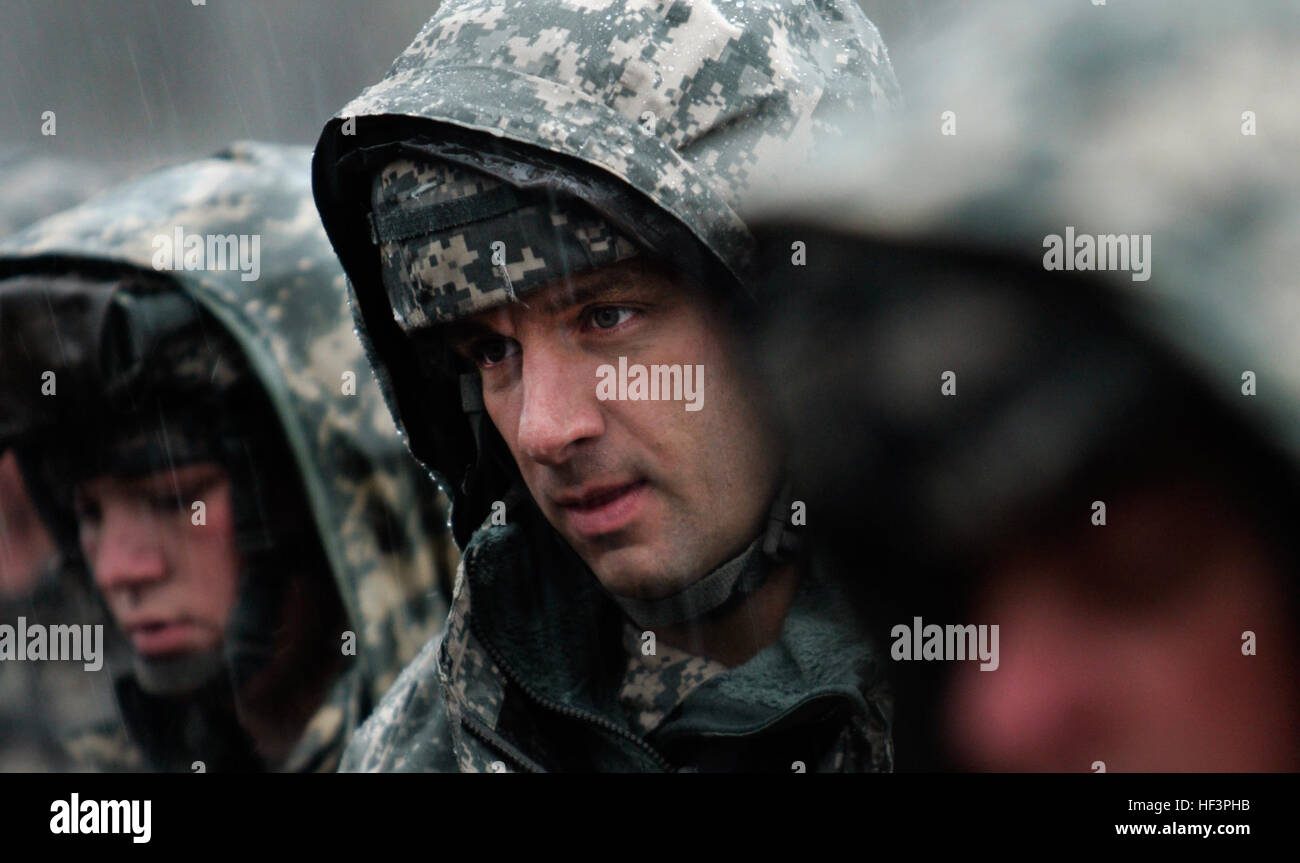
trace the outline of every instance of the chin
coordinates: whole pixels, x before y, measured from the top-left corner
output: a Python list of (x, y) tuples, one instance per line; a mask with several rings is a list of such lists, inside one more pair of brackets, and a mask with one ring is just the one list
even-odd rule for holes
[(671, 571), (670, 557), (645, 546), (634, 546), (597, 554), (588, 563), (601, 585), (609, 592), (617, 596), (646, 599), (662, 598), (678, 592), (688, 586), (690, 581)]

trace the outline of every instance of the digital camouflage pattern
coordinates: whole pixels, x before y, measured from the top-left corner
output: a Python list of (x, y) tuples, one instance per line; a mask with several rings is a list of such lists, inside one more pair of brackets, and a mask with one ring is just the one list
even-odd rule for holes
[(690, 658), (672, 649), (643, 660), (619, 648), (627, 642), (626, 619), (569, 549), (554, 549), (555, 535), (539, 527), (540, 514), (529, 510), (508, 526), (484, 526), (464, 553), (446, 633), (440, 643), (431, 642), (403, 673), (348, 748), (341, 769), (392, 772), (692, 772), (793, 770), (851, 772), (890, 770), (893, 762), (890, 722), (892, 704), (878, 652), (839, 583), (814, 570), (804, 577), (778, 642), (732, 670)]
[[(642, 0), (453, 0), (442, 5), (383, 79), (343, 108), (324, 130), (317, 148), (316, 188), (325, 224), (351, 274), (353, 244), (366, 238), (364, 189), (346, 188), (327, 176), (333, 165), (363, 144), (376, 118), (419, 118), (568, 156), (646, 196), (655, 208), (674, 217), (735, 272), (742, 272), (749, 241), (737, 208), (751, 184), (793, 174), (814, 154), (816, 141), (837, 131), (836, 111), (876, 112), (898, 101), (898, 88), (879, 32), (850, 0), (809, 2)], [(374, 271), (373, 255), (364, 250), (368, 271)], [(344, 126), (354, 120), (353, 136)]]
[[(446, 499), (405, 450), (367, 366), (348, 309), (344, 282), (310, 199), (307, 149), (242, 142), (206, 159), (150, 173), (30, 227), (0, 244), (0, 276), (91, 271), (112, 265), (155, 273), (155, 238), (181, 228), (187, 234), (260, 236), (260, 278), (244, 282), (239, 268), (165, 271), (234, 337), (266, 391), (297, 464), (314, 523), (358, 644), (356, 652), (281, 769), (292, 771), (334, 769), (346, 739), (391, 684), (400, 668), (439, 630), (446, 608), (438, 586), (455, 564), (455, 551), (445, 530)], [(139, 756), (119, 732), (80, 739), (76, 748), (105, 768), (139, 766)]]
[[(563, 276), (622, 261), (638, 254), (638, 247), (612, 225), (582, 204), (545, 194), (526, 197), (505, 182), (460, 165), (401, 159), (382, 168), (375, 180), (372, 223), (381, 248), (384, 284), (399, 324), (408, 332), (441, 321), (455, 320), (500, 303), (502, 290), (511, 299)], [(498, 253), (502, 263), (492, 263)]]
[(656, 644), (654, 654), (647, 653), (641, 632), (629, 621), (624, 624), (623, 646), (628, 657), (627, 668), (618, 699), (629, 714), (633, 728), (643, 736), (655, 730), (685, 697), (709, 679), (726, 672), (726, 666), (716, 661), (693, 655), (667, 644)]
[[(509, 0), (444, 3), (383, 80), (345, 107), (321, 133), (312, 179), (323, 222), (348, 275), (362, 337), (412, 451), (455, 488), (454, 530), (465, 551), (443, 643), (426, 647), (354, 740), (342, 769), (491, 771), (790, 770), (795, 761), (811, 769), (880, 770), (890, 766), (889, 702), (870, 641), (851, 618), (829, 614), (837, 587), (826, 579), (805, 578), (779, 643), (738, 668), (715, 674), (674, 663), (630, 669), (623, 643), (624, 615), (536, 510), (522, 485), (485, 491), (466, 468), (479, 457), (457, 379), (431, 372), (430, 342), (410, 337), (428, 326), (505, 302), (556, 274), (600, 264), (619, 235), (720, 288), (744, 279), (753, 249), (741, 215), (747, 191), (758, 182), (798, 181), (798, 167), (815, 159), (819, 140), (837, 134), (843, 110), (870, 117), (894, 108), (899, 94), (885, 46), (854, 2)], [(493, 237), (495, 208), (508, 208), (493, 180), (547, 199), (576, 199), (589, 207), (603, 234), (572, 258), (508, 240), (524, 231)], [(462, 230), (454, 224), (456, 206), (472, 208), (489, 223)], [(485, 524), (493, 497), (505, 497), (508, 525)], [(491, 267), (491, 239), (505, 239), (505, 264)], [(672, 714), (649, 730), (641, 714)]]

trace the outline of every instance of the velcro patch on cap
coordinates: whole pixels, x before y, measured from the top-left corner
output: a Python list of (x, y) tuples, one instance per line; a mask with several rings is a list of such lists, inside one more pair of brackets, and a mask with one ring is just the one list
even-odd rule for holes
[(580, 199), (546, 192), (526, 192), (484, 173), (448, 161), (399, 158), (378, 172), (372, 185), (371, 237), (380, 248), (382, 279), (397, 321), (406, 331), (457, 319), (506, 303), (557, 279), (630, 258), (639, 253), (638, 247)]

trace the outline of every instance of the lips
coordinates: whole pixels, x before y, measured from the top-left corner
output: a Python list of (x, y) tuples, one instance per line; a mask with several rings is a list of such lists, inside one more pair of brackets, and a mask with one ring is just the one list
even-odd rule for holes
[(594, 536), (619, 530), (628, 525), (639, 514), (646, 492), (647, 481), (643, 479), (632, 482), (614, 485), (593, 486), (573, 493), (552, 496), (566, 525), (578, 535)]
[(135, 649), (141, 654), (152, 655), (179, 652), (191, 649), (197, 632), (195, 624), (186, 619), (138, 622), (125, 627)]

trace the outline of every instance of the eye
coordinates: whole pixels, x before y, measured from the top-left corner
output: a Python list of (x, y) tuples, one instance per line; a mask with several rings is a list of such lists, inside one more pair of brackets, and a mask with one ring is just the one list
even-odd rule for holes
[(630, 308), (617, 306), (600, 306), (589, 311), (589, 320), (596, 329), (612, 329), (630, 319), (636, 310)]
[(518, 352), (518, 344), (514, 340), (500, 337), (479, 339), (469, 346), (467, 351), (469, 358), (481, 368), (487, 368), (502, 362)]

